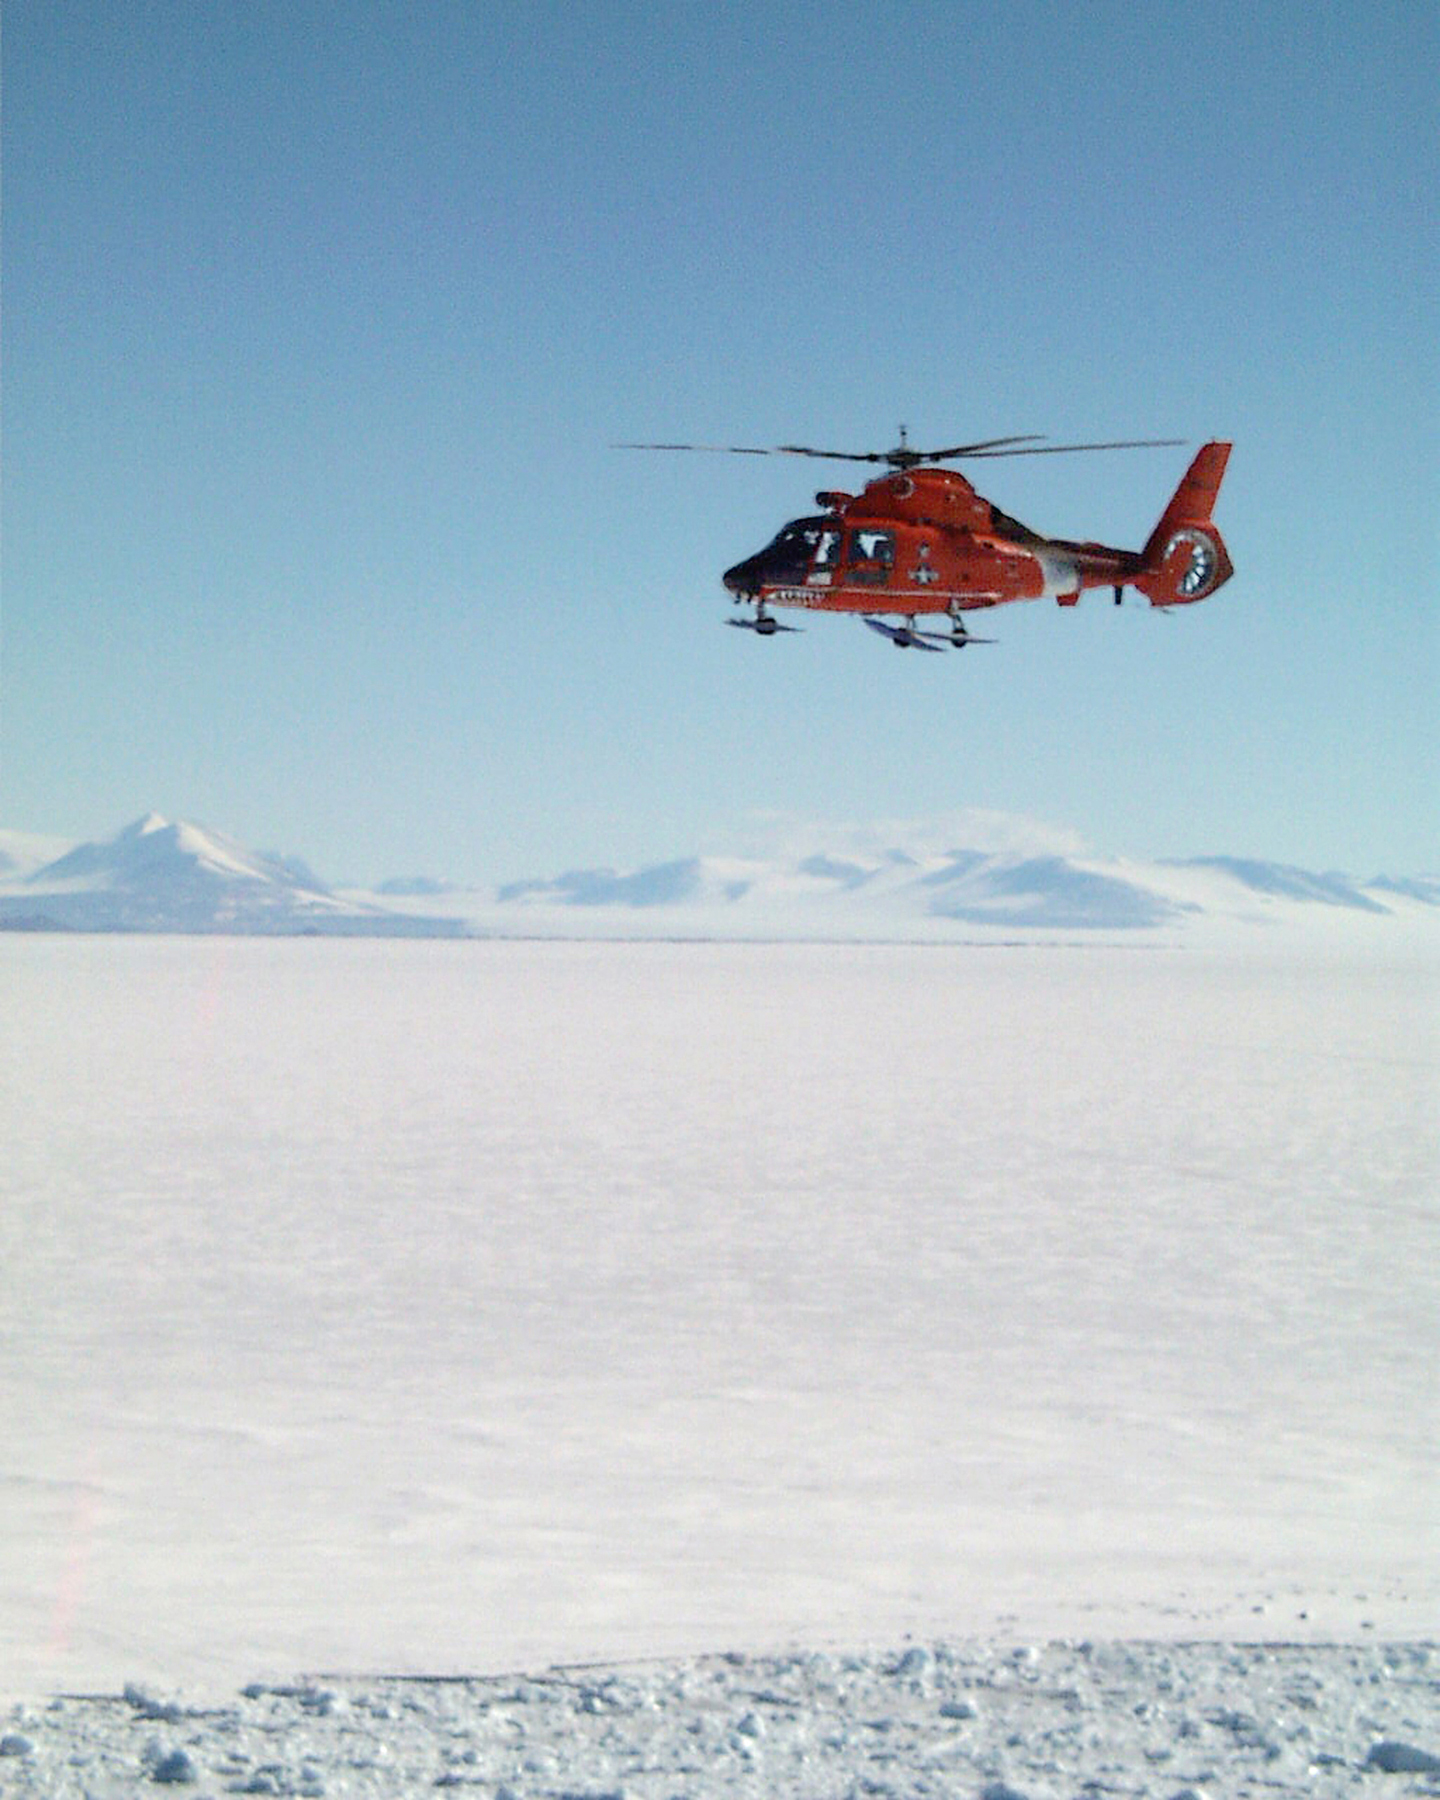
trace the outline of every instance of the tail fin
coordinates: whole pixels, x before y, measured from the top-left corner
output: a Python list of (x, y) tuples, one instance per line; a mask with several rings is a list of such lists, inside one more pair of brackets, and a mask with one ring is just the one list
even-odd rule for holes
[(1213, 594), (1234, 572), (1223, 540), (1210, 519), (1231, 449), (1229, 442), (1211, 442), (1201, 447), (1143, 550), (1144, 571), (1134, 584), (1157, 606), (1192, 602)]

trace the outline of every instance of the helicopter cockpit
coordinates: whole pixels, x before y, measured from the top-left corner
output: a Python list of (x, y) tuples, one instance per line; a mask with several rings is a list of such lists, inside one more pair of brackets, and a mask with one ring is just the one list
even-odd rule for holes
[(790, 520), (763, 549), (728, 569), (723, 576), (724, 586), (738, 596), (755, 597), (763, 586), (792, 584), (801, 582), (829, 538), (839, 542), (833, 517), (826, 515)]

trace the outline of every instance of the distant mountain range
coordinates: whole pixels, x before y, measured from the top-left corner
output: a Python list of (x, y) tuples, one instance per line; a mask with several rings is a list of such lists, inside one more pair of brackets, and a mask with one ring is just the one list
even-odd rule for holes
[(396, 879), (371, 892), (334, 891), (297, 859), (249, 850), (219, 832), (150, 814), (102, 842), (68, 846), (60, 840), (0, 832), (0, 930), (407, 936), (481, 935), (905, 940), (1105, 938), (1182, 941), (1211, 928), (1334, 926), (1347, 919), (1373, 930), (1398, 921), (1440, 937), (1440, 877), (1365, 879), (1228, 856), (1153, 862), (1096, 856), (1053, 833), (977, 831), (988, 847), (885, 846), (837, 827), (829, 848), (817, 848), (813, 829), (804, 847), (749, 857), (696, 856), (627, 870), (585, 869), (483, 889), (461, 889), (431, 878)]
[(918, 856), (899, 849), (866, 856), (818, 854), (758, 861), (696, 857), (622, 873), (591, 869), (500, 887), (498, 906), (542, 914), (696, 915), (716, 922), (720, 935), (749, 935), (763, 921), (782, 936), (801, 935), (802, 924), (816, 936), (945, 938), (976, 933), (1049, 937), (1057, 933), (1185, 936), (1206, 922), (1264, 925), (1295, 923), (1304, 915), (1429, 919), (1440, 929), (1440, 880), (1430, 878), (1357, 880), (1335, 873), (1317, 874), (1286, 865), (1221, 857), (1147, 862), (1056, 851), (955, 849)]

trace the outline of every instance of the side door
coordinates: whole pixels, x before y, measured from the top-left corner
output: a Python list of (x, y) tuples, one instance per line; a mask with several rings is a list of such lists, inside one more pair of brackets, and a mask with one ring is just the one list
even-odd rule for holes
[(886, 587), (890, 585), (896, 558), (896, 533), (888, 528), (857, 526), (849, 530), (845, 550), (845, 582), (860, 586)]

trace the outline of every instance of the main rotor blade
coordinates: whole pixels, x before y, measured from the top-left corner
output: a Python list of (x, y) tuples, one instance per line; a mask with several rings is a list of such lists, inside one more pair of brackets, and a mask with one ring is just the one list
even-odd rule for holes
[(1001, 446), (1040, 443), (1044, 441), (1039, 433), (1019, 436), (1011, 436), (965, 444), (935, 451), (914, 453), (907, 449), (906, 455), (915, 454), (922, 461), (937, 461), (987, 453), (998, 453)]
[(972, 451), (941, 453), (950, 455), (961, 454), (984, 458), (1095, 451), (1145, 447), (1169, 447), (1181, 444), (1186, 440), (1128, 440), (1081, 444), (1049, 445), (1018, 449), (977, 449)]
[(676, 443), (620, 443), (611, 447), (623, 449), (761, 455), (774, 454), (772, 450), (762, 448)]
[(971, 458), (984, 459), (1003, 457), (1082, 452), (1147, 447), (1172, 447), (1186, 440), (1132, 440), (1056, 445), (1047, 444), (1039, 434), (1027, 434), (990, 439), (929, 451), (917, 451), (905, 444), (885, 452), (843, 452), (790, 444), (766, 447), (657, 442), (615, 444), (613, 448), (648, 451), (687, 452), (760, 456), (780, 454), (857, 463), (881, 464), (904, 471), (927, 463)]
[(788, 454), (855, 462), (887, 463), (892, 460), (892, 453), (846, 453), (793, 445), (761, 447), (724, 446), (682, 443), (621, 443), (610, 446), (619, 449), (758, 455)]
[(1034, 435), (1005, 437), (933, 451), (917, 450), (905, 444), (884, 452), (855, 453), (841, 452), (788, 444), (777, 447), (778, 453), (799, 455), (851, 462), (882, 464), (901, 469), (912, 468), (921, 464), (977, 453), (989, 451), (998, 446), (1038, 442), (1040, 438)]
[(1040, 442), (1038, 435), (1003, 437), (931, 452), (918, 451), (905, 447), (883, 452), (841, 452), (813, 447), (788, 444), (772, 447), (753, 447), (664, 442), (616, 443), (613, 448), (637, 450), (759, 455), (785, 454), (851, 462), (877, 463), (908, 466), (965, 455), (993, 452), (999, 446)]
[(883, 463), (890, 461), (890, 453), (858, 453), (838, 452), (809, 447), (792, 445), (777, 446), (775, 453), (796, 455), (851, 462)]

